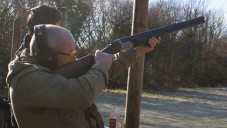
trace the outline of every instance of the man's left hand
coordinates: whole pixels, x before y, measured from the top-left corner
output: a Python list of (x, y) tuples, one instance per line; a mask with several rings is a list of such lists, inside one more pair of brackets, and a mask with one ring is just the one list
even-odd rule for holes
[(150, 38), (147, 44), (148, 45), (144, 45), (137, 47), (137, 48), (141, 54), (144, 54), (151, 51), (155, 48), (156, 45), (160, 43), (161, 39), (160, 37), (153, 37), (151, 38)]

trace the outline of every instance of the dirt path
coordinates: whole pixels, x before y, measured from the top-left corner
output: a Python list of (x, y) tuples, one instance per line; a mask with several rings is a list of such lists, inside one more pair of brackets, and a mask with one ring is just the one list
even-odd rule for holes
[[(160, 92), (144, 93), (142, 96), (140, 116), (140, 128), (227, 128), (227, 88), (210, 88), (188, 89), (181, 89), (175, 92)], [(97, 104), (104, 118), (106, 125), (108, 121), (109, 111), (114, 108), (119, 109), (122, 115), (124, 115), (125, 107), (125, 99), (126, 95), (124, 91), (111, 91), (102, 93), (100, 97), (97, 100)]]

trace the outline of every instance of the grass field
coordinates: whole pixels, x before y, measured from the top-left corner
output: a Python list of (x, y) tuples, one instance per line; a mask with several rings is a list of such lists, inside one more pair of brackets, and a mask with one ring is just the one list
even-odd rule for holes
[[(140, 128), (227, 128), (227, 88), (222, 87), (218, 88), (208, 88), (186, 89), (180, 89), (174, 92), (158, 92), (152, 91), (148, 93), (143, 93), (141, 98), (140, 121)], [(125, 112), (125, 105), (126, 91), (116, 90), (105, 90), (98, 98), (96, 102), (107, 126), (108, 123), (109, 113), (110, 109), (119, 109), (122, 116), (124, 116)]]

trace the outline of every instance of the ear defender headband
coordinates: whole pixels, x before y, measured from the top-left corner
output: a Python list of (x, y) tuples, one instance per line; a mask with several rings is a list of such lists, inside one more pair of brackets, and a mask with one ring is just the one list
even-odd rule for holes
[(48, 43), (46, 37), (46, 31), (44, 23), (43, 25), (36, 26), (34, 30), (35, 38), (36, 40), (37, 50), (32, 50), (35, 51), (34, 56), (36, 56), (36, 57), (38, 61), (41, 65), (50, 69), (51, 69), (51, 70), (56, 68), (57, 66), (57, 58), (56, 54), (53, 49), (49, 48)]

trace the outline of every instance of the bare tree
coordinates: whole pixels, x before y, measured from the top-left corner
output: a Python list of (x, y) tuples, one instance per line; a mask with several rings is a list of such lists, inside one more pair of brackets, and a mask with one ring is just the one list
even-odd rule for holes
[(1, 67), (0, 68), (0, 83), (1, 87), (0, 88), (6, 85), (5, 80), (5, 79), (7, 72), (7, 66), (10, 59), (10, 55), (11, 41), (12, 27), (14, 15), (11, 11), (13, 10), (13, 5), (12, 3), (7, 1), (8, 0), (2, 0), (4, 1), (0, 1), (0, 24), (1, 28), (0, 33), (0, 59), (1, 57), (0, 63)]
[[(206, 0), (198, 0), (186, 1), (185, 3), (181, 3), (178, 1), (163, 1), (161, 0), (156, 3), (152, 4), (150, 10), (150, 17), (149, 22), (157, 27), (163, 26), (167, 24), (184, 20), (188, 20), (199, 16), (204, 15), (206, 20), (206, 24), (195, 27), (186, 29), (181, 31), (162, 37), (162, 43), (158, 47), (155, 52), (147, 55), (145, 67), (150, 67), (146, 70), (146, 75), (147, 75), (145, 84), (152, 87), (156, 88), (160, 87), (169, 88), (181, 86), (188, 86), (207, 85), (211, 84), (208, 79), (213, 79), (217, 82), (211, 82), (217, 84), (222, 81), (214, 77), (209, 77), (205, 78), (202, 76), (210, 76), (214, 72), (220, 77), (222, 73), (217, 70), (211, 68), (219, 65), (215, 59), (216, 57), (214, 47), (221, 47), (220, 42), (225, 31), (223, 13), (219, 13), (214, 10), (207, 10), (206, 4)], [(212, 69), (213, 71), (209, 70)]]

